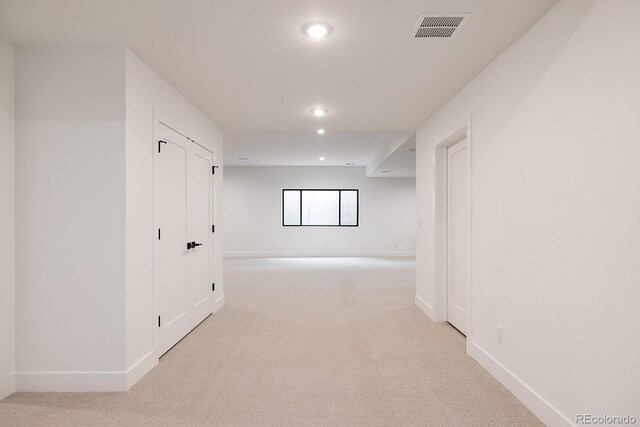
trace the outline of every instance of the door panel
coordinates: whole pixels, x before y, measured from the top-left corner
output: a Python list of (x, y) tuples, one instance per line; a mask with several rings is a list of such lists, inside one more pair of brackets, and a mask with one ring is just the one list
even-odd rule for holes
[(203, 245), (192, 249), (188, 261), (189, 305), (194, 306), (200, 305), (205, 299), (211, 298), (211, 276), (210, 271), (212, 256), (210, 237), (212, 233), (211, 228), (211, 190), (210, 186), (211, 178), (211, 153), (204, 150), (198, 150), (189, 155), (188, 186), (188, 209), (187, 234), (189, 239)]
[(185, 329), (188, 321), (187, 316), (188, 307), (187, 298), (187, 283), (186, 216), (187, 185), (186, 181), (187, 161), (187, 148), (166, 138), (167, 143), (162, 145), (155, 164), (156, 170), (155, 196), (156, 210), (156, 224), (160, 231), (154, 256), (155, 268), (155, 286), (157, 297), (158, 312), (161, 317), (159, 324), (161, 328), (161, 346), (164, 352), (173, 345), (171, 341)]
[(447, 273), (448, 291), (448, 321), (465, 335), (467, 330), (467, 312), (469, 285), (467, 274), (468, 218), (469, 211), (468, 202), (468, 164), (467, 159), (468, 151), (465, 139), (448, 148), (447, 183), (447, 220), (448, 269)]

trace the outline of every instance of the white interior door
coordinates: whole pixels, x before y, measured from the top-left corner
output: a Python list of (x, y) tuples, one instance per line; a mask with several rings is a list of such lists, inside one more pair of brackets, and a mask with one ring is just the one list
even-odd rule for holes
[(159, 124), (157, 134), (157, 142), (154, 173), (156, 244), (154, 250), (154, 304), (157, 315), (158, 329), (156, 348), (160, 356), (167, 351), (211, 313), (213, 308), (212, 285), (213, 242), (212, 231), (212, 153), (176, 132)]
[(447, 152), (447, 300), (448, 321), (466, 336), (467, 330), (467, 322), (469, 286), (468, 269), (468, 217), (469, 213), (468, 184), (468, 157), (467, 141), (464, 139), (448, 147)]
[(191, 249), (188, 261), (187, 279), (189, 294), (189, 306), (197, 312), (208, 309), (207, 301), (212, 298), (212, 291), (211, 268), (213, 256), (212, 249), (212, 204), (211, 197), (212, 153), (194, 144), (189, 155), (187, 182), (188, 189), (187, 204), (187, 235), (191, 242), (197, 246)]
[(188, 153), (186, 141), (171, 135), (163, 135), (162, 139), (166, 143), (158, 143), (155, 166), (155, 220), (158, 232), (154, 255), (154, 293), (159, 326), (158, 345), (161, 355), (173, 346), (184, 334), (188, 327), (187, 274), (187, 263), (188, 251), (186, 246), (187, 238), (187, 165)]

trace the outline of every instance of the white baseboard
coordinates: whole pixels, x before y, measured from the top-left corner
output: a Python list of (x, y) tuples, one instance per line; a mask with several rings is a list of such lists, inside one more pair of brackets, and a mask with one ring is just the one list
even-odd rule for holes
[(16, 391), (21, 392), (104, 392), (127, 391), (127, 372), (16, 372)]
[[(10, 394), (15, 391), (22, 392), (111, 392), (126, 391), (156, 366), (158, 361), (155, 351), (150, 351), (126, 371), (119, 372), (16, 372), (9, 383), (7, 390), (0, 389), (0, 392)], [(212, 313), (214, 313), (224, 306), (225, 298), (222, 294), (214, 301)], [(15, 387), (13, 387), (13, 378), (15, 378)], [(0, 395), (0, 399), (7, 396)]]
[(150, 351), (126, 371), (120, 372), (19, 372), (15, 373), (16, 383), (16, 391), (21, 392), (111, 392), (126, 391), (159, 363), (154, 351)]
[(474, 341), (468, 340), (467, 345), (467, 353), (473, 358), (503, 385), (535, 415), (546, 425), (553, 426), (572, 426), (575, 424), (567, 418), (542, 397), (506, 368), (502, 365)]
[(225, 252), (224, 257), (232, 258), (235, 257), (273, 258), (294, 257), (415, 257), (415, 252), (405, 251), (384, 251), (362, 252), (272, 252), (266, 251), (264, 252)]
[(153, 350), (145, 355), (137, 362), (131, 367), (130, 367), (126, 373), (126, 391), (130, 388), (156, 366), (158, 365), (158, 358)]
[(212, 314), (215, 313), (224, 306), (225, 302), (225, 297), (226, 296), (222, 295), (216, 299), (214, 305), (213, 309)]
[(434, 308), (423, 299), (417, 295), (415, 295), (415, 303), (431, 320), (435, 322), (436, 321), (435, 312)]

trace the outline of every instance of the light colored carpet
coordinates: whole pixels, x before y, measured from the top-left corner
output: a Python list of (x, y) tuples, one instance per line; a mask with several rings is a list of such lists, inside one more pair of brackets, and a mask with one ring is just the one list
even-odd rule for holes
[(0, 402), (0, 424), (13, 426), (100, 425), (132, 425), (177, 426), (187, 425), (254, 426), (497, 426), (540, 425), (540, 421), (474, 361), (465, 354), (463, 337), (450, 326), (432, 323), (414, 304), (414, 260), (382, 258), (311, 258), (307, 259), (225, 259), (226, 306), (204, 322), (162, 358), (160, 364), (127, 393), (17, 393)]

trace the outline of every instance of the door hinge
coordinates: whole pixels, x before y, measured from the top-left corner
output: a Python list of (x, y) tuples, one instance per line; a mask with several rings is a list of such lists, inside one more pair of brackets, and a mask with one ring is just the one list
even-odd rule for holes
[(163, 140), (159, 140), (158, 143), (158, 153), (162, 152), (161, 151), (161, 144), (167, 144), (167, 142)]
[(158, 316), (158, 327), (161, 327), (161, 316)]
[(215, 169), (219, 167), (220, 166), (212, 166), (212, 174), (215, 174)]
[(212, 283), (212, 291), (215, 291), (215, 283)]
[(216, 232), (215, 231), (215, 225), (212, 225), (212, 233)]

